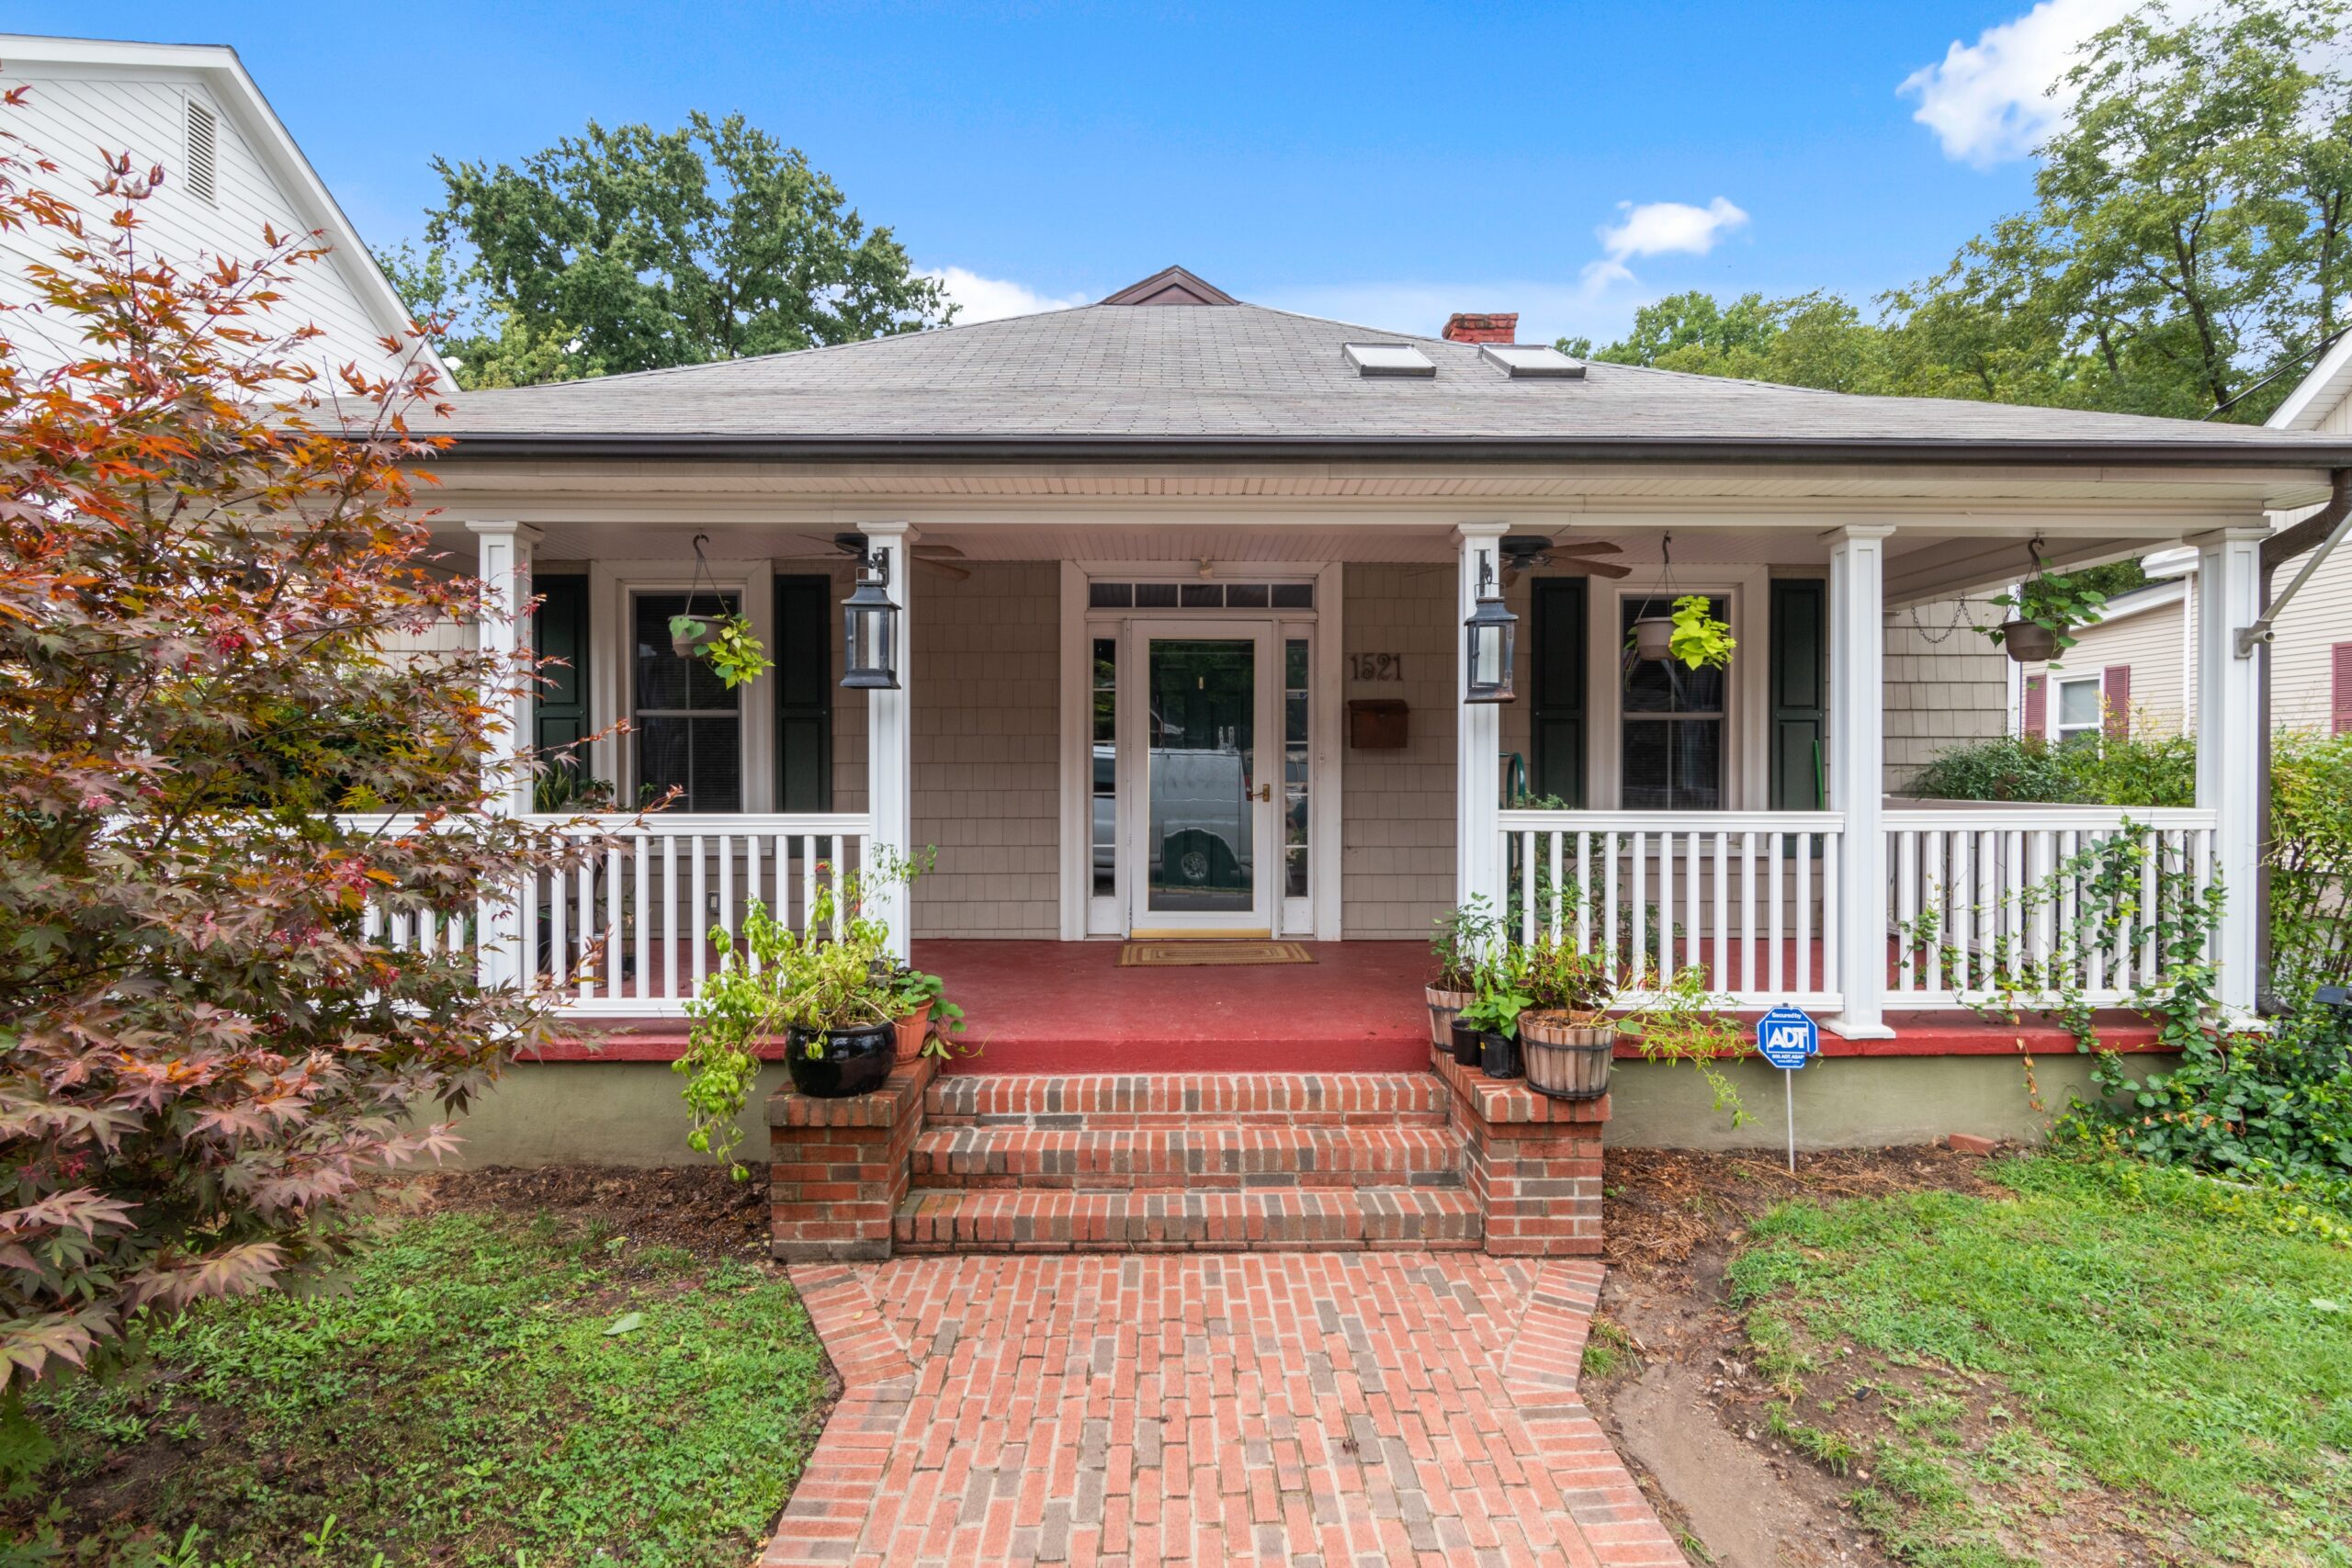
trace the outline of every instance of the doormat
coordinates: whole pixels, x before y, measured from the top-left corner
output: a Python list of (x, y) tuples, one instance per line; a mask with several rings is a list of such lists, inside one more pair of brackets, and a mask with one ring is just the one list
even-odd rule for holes
[(1245, 966), (1314, 963), (1314, 957), (1302, 943), (1292, 942), (1250, 941), (1182, 941), (1174, 942), (1132, 942), (1122, 944), (1118, 966)]

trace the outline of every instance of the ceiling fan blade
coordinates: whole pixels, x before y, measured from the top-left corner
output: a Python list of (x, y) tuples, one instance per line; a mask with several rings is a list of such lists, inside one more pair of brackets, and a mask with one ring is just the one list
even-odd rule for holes
[(1521, 575), (1520, 567), (1516, 559), (1508, 559), (1500, 570), (1500, 586), (1506, 591), (1515, 586)]
[(1612, 580), (1620, 580), (1633, 575), (1631, 568), (1610, 562), (1592, 560), (1583, 560), (1568, 563), (1589, 574)]
[(916, 563), (950, 575), (956, 581), (968, 581), (973, 574), (970, 569), (918, 553), (915, 558)]
[(912, 552), (916, 557), (934, 558), (945, 557), (961, 558), (966, 553), (955, 546), (941, 544), (918, 544), (912, 547)]
[(1607, 540), (1564, 537), (1554, 541), (1550, 548), (1555, 552), (1568, 554), (1623, 554), (1622, 547)]

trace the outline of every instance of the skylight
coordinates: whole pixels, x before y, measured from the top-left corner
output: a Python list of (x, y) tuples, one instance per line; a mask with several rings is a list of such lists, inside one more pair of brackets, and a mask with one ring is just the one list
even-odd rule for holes
[(1348, 343), (1343, 344), (1343, 353), (1363, 377), (1434, 377), (1435, 364), (1415, 347), (1403, 344)]
[(1481, 347), (1482, 356), (1503, 370), (1511, 378), (1581, 378), (1587, 373), (1584, 363), (1549, 346), (1527, 344), (1486, 344)]

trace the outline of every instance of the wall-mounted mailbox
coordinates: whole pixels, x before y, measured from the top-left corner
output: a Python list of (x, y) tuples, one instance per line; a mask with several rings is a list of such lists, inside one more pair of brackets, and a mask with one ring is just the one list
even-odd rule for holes
[(1401, 750), (1408, 746), (1408, 706), (1405, 701), (1396, 699), (1352, 699), (1348, 702), (1349, 724), (1349, 744), (1351, 750)]

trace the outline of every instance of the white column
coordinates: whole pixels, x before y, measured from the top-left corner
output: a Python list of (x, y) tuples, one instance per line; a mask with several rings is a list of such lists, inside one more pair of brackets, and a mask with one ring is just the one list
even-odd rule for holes
[(1844, 815), (1837, 882), (1838, 924), (1825, 933), (1825, 946), (1834, 945), (1845, 1010), (1828, 1024), (1847, 1038), (1890, 1038), (1894, 1032), (1883, 1022), (1887, 960), (1886, 856), (1883, 824), (1883, 557), (1890, 525), (1855, 525), (1832, 531), (1828, 606), (1830, 653), (1828, 788), (1830, 807)]
[(1468, 673), (1463, 623), (1476, 608), (1482, 562), (1498, 589), (1500, 566), (1496, 544), (1507, 529), (1503, 523), (1461, 524), (1459, 605), (1451, 635), (1457, 666), (1457, 792), (1456, 901), (1464, 904), (1475, 895), (1485, 894), (1496, 918), (1504, 914), (1504, 865), (1499, 820), (1500, 710), (1497, 704), (1466, 702)]
[[(527, 615), (533, 547), (539, 531), (512, 521), (469, 521), (467, 527), (477, 536), (477, 578), (484, 586), (488, 612), (478, 623), (479, 649), (497, 660), (491, 679), (503, 684), (514, 679), (519, 657), (530, 643)], [(502, 710), (490, 723), (493, 750), (484, 760), (482, 784), (487, 809), (499, 815), (528, 812), (532, 799), (532, 776), (525, 758), (532, 744), (534, 690), (526, 681), (511, 699), (490, 698)], [(525, 936), (519, 886), (510, 886), (481, 900), (477, 915), (478, 975), (485, 988), (521, 984)]]
[[(873, 823), (872, 850), (912, 854), (910, 765), (911, 747), (911, 629), (910, 601), (913, 531), (904, 522), (860, 524), (871, 552), (888, 560), (888, 595), (897, 607), (895, 655), (899, 689), (868, 691), (868, 812)], [(868, 910), (888, 924), (890, 952), (903, 962), (910, 954), (910, 907), (903, 886), (881, 890), (868, 900)]]
[(2247, 525), (2225, 528), (2191, 538), (2200, 552), (2197, 576), (2199, 658), (2195, 713), (2197, 745), (2196, 797), (2198, 807), (2216, 813), (2212, 864), (2225, 898), (2215, 939), (2216, 982), (2221, 1005), (2233, 1016), (2252, 1017), (2258, 991), (2258, 773), (2262, 754), (2257, 660), (2237, 652), (2237, 633), (2259, 617), (2259, 551), (2267, 528)]

